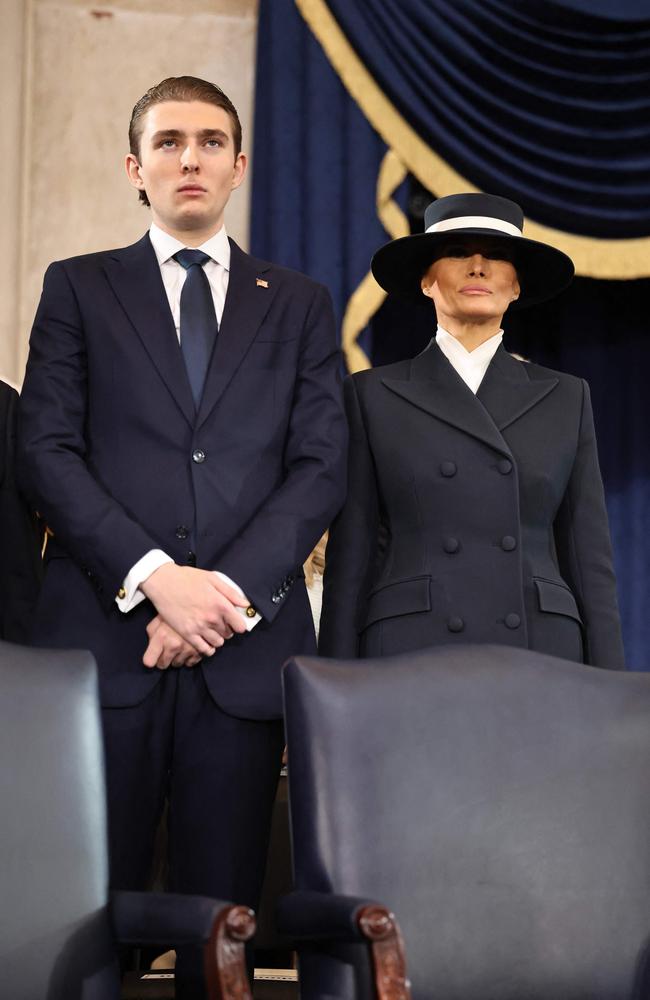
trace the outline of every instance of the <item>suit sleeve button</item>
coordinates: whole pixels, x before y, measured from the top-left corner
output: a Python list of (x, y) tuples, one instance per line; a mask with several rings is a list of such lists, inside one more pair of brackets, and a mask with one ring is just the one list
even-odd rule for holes
[(448, 619), (447, 626), (449, 631), (453, 633), (458, 633), (463, 631), (465, 626), (464, 620), (460, 617), (455, 616)]
[(452, 477), (456, 474), (457, 470), (456, 464), (452, 461), (443, 461), (440, 465), (439, 469), (442, 476), (448, 478)]
[(449, 537), (444, 540), (443, 548), (445, 552), (449, 554), (454, 554), (458, 552), (460, 548), (460, 543), (458, 539), (453, 537)]
[(271, 599), (272, 603), (277, 604), (281, 601), (281, 597), (279, 593), (278, 594), (277, 592), (272, 594)]
[(507, 535), (502, 538), (501, 542), (501, 546), (504, 551), (512, 551), (516, 549), (517, 545), (516, 539), (512, 536)]
[(197, 464), (202, 464), (206, 459), (206, 453), (201, 449), (195, 449), (192, 453), (192, 460)]
[(521, 622), (520, 616), (516, 613), (510, 613), (506, 615), (504, 622), (507, 628), (512, 630), (516, 629), (520, 626)]

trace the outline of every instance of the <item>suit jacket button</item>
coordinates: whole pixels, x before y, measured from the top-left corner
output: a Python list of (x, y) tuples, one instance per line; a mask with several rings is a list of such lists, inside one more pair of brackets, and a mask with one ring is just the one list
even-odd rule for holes
[(188, 565), (195, 566), (196, 564), (196, 555), (193, 551), (189, 551), (187, 554), (187, 561)]
[(456, 474), (457, 470), (456, 464), (452, 461), (443, 461), (440, 465), (440, 472), (442, 476), (447, 478), (452, 477)]
[(449, 631), (453, 633), (458, 633), (463, 631), (465, 626), (464, 620), (460, 617), (455, 616), (448, 619), (447, 626)]
[(460, 544), (459, 540), (453, 537), (449, 537), (445, 539), (443, 547), (445, 552), (449, 554), (454, 554), (458, 552), (460, 548)]
[(250, 606), (246, 607), (245, 612), (246, 617), (250, 618), (254, 618), (257, 614), (257, 610), (251, 605), (248, 605)]
[(192, 453), (192, 460), (197, 464), (202, 464), (206, 459), (206, 453), (201, 449), (196, 448)]
[(510, 613), (506, 615), (504, 622), (507, 628), (512, 630), (516, 629), (520, 626), (521, 622), (520, 616), (516, 613)]
[(512, 551), (516, 549), (517, 545), (516, 539), (512, 536), (507, 535), (502, 538), (501, 542), (501, 546), (504, 551)]
[(183, 525), (178, 525), (175, 530), (175, 535), (177, 539), (183, 540), (187, 538), (189, 534), (189, 531), (187, 527)]
[(511, 473), (512, 469), (512, 464), (510, 460), (506, 459), (501, 459), (497, 464), (497, 468), (499, 472), (503, 475), (507, 475)]

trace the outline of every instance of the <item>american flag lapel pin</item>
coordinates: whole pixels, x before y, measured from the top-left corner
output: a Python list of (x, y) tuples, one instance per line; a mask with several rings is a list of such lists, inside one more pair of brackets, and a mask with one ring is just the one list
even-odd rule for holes
[(256, 279), (256, 285), (259, 287), (267, 288), (269, 287), (269, 283), (268, 281), (258, 277)]

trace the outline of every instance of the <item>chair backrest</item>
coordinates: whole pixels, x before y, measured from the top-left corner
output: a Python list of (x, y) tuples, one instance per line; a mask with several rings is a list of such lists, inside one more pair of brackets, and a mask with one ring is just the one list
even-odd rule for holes
[(119, 983), (107, 909), (107, 850), (103, 758), (95, 664), (89, 652), (34, 650), (0, 642), (0, 966), (0, 996), (18, 1000), (96, 1000), (119, 996)]
[(414, 1000), (621, 1000), (640, 996), (650, 935), (650, 675), (599, 670), (516, 649), (467, 645), (372, 661), (294, 660), (284, 674), (293, 846), (296, 887), (373, 898), (393, 908), (402, 929)]

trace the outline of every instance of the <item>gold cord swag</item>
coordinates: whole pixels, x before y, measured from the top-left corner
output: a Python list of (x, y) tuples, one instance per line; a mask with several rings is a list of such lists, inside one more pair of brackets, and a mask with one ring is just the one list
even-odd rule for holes
[[(390, 102), (360, 60), (331, 13), (325, 0), (295, 0), (300, 13), (319, 42), (333, 67), (351, 96), (359, 106), (369, 122), (408, 171), (414, 174), (423, 185), (438, 197), (464, 192), (476, 192), (477, 188), (454, 170), (429, 147), (422, 140)], [(630, 279), (650, 276), (650, 238), (620, 239), (601, 239), (577, 235), (551, 228), (526, 220), (525, 233), (529, 238), (550, 244), (567, 253), (574, 261), (578, 275), (601, 279)]]

